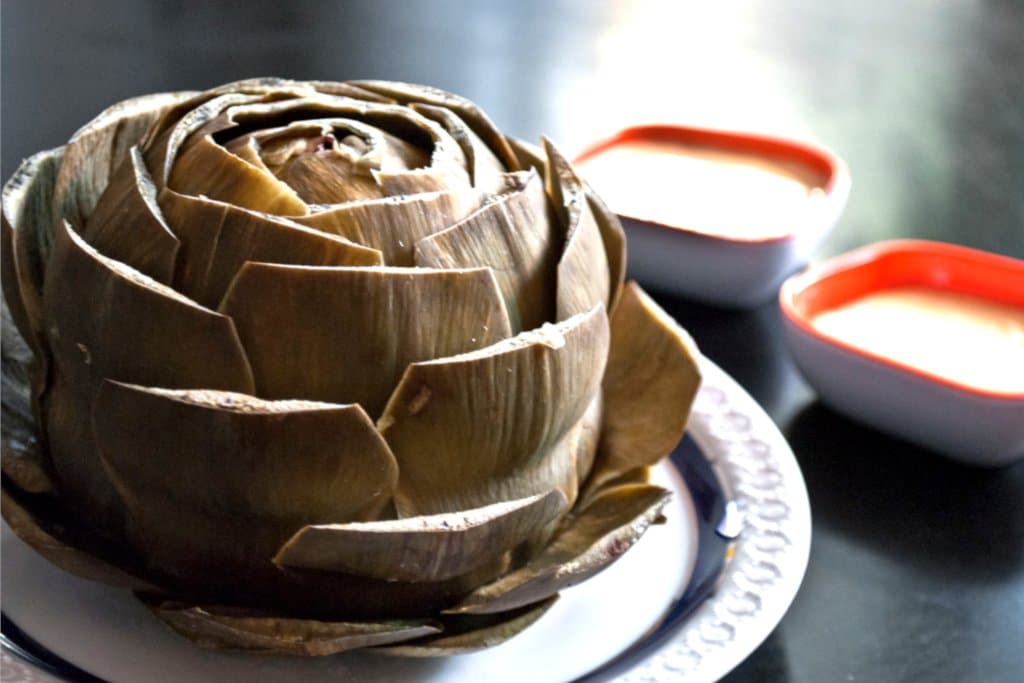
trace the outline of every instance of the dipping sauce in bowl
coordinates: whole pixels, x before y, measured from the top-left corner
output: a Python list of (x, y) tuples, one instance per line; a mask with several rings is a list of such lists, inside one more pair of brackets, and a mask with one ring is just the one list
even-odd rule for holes
[(898, 287), (870, 293), (836, 308), (819, 313), (812, 320), (813, 325), (828, 336), (845, 341), (866, 351), (956, 382), (993, 392), (1024, 393), (1024, 308), (1015, 307), (970, 295), (921, 287)]
[(823, 262), (784, 282), (779, 296), (787, 344), (798, 367), (824, 403), (852, 418), (967, 463), (994, 467), (1024, 458), (1024, 261), (950, 244), (917, 240), (900, 240), (870, 245)]
[(579, 163), (579, 170), (617, 213), (671, 227), (744, 240), (761, 240), (783, 237), (806, 225), (815, 214), (814, 204), (825, 200), (822, 176), (799, 164), (769, 157), (759, 157), (708, 146), (649, 140), (632, 140), (612, 147)]
[(747, 308), (763, 304), (776, 296), (781, 281), (799, 267), (835, 224), (845, 204), (851, 182), (845, 164), (830, 151), (807, 143), (755, 134), (672, 125), (647, 125), (627, 128), (587, 149), (573, 164), (621, 219), (629, 238), (628, 265), (631, 276), (656, 289), (727, 307)]

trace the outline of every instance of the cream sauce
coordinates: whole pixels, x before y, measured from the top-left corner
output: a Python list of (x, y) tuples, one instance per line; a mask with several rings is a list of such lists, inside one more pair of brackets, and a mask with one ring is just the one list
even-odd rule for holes
[(797, 232), (814, 219), (813, 209), (825, 198), (819, 180), (810, 170), (794, 164), (707, 147), (661, 142), (630, 141), (618, 144), (578, 163), (579, 171), (616, 213), (669, 226), (705, 233), (750, 240), (773, 238)]
[(813, 317), (812, 324), (823, 333), (870, 352), (977, 389), (1003, 393), (1024, 393), (1024, 309), (998, 303), (972, 296), (928, 288), (908, 287), (878, 291)]

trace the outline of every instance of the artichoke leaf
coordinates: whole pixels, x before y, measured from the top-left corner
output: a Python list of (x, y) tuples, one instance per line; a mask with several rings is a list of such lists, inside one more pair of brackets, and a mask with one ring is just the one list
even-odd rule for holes
[(108, 518), (121, 506), (97, 458), (88, 413), (101, 382), (106, 378), (163, 386), (196, 386), (252, 392), (253, 375), (231, 320), (201, 306), (134, 269), (99, 254), (64, 222), (57, 232), (44, 292), (44, 317), (52, 358), (49, 387), (42, 398), (43, 420), (48, 438), (50, 455), (63, 491), (101, 524), (104, 519), (115, 529), (118, 521)]
[(602, 432), (603, 420), (605, 406), (603, 392), (599, 392), (589, 406), (578, 424), (580, 431), (575, 445), (576, 469), (579, 485), (588, 477), (595, 460)]
[(0, 503), (3, 518), (16, 536), (50, 562), (66, 572), (78, 577), (116, 587), (137, 590), (153, 590), (153, 586), (144, 580), (113, 565), (95, 555), (75, 547), (45, 528), (38, 518), (9, 491), (5, 484)]
[(5, 302), (1, 302), (3, 315), (2, 340), (2, 414), (0, 442), (0, 465), (3, 473), (17, 488), (28, 493), (51, 493), (55, 487), (43, 460), (31, 404), (30, 374), (31, 352), (13, 328)]
[(455, 189), (467, 189), (471, 187), (470, 172), (467, 168), (467, 162), (463, 150), (441, 125), (409, 109), (405, 113), (405, 118), (413, 121), (427, 132), (432, 145), (428, 164), (420, 167), (393, 171), (386, 168), (374, 172), (374, 177), (388, 196), (395, 196), (419, 194), (427, 192)]
[(254, 166), (267, 173), (272, 173), (272, 171), (266, 164), (260, 154), (260, 147), (258, 142), (251, 136), (246, 136), (232, 140), (224, 147), (229, 151), (237, 156), (244, 161)]
[(166, 223), (156, 197), (157, 191), (138, 146), (132, 146), (128, 158), (113, 175), (118, 176), (124, 174), (131, 176), (131, 180), (112, 181), (111, 189), (101, 196), (94, 210), (87, 220), (81, 236), (101, 254), (126, 264), (164, 284), (171, 284), (180, 242)]
[(506, 193), (448, 229), (420, 240), (415, 246), (416, 265), (438, 268), (465, 268), (474, 265), (485, 265), (493, 269), (510, 315), (513, 332), (532, 329), (552, 320), (554, 312), (555, 250), (553, 228), (548, 220), (546, 197), (541, 179), (534, 171), (518, 179), (521, 183), (516, 190)]
[(128, 156), (129, 149), (139, 144), (152, 126), (169, 110), (195, 96), (191, 91), (150, 95), (126, 100), (109, 107), (73, 135), (66, 147), (64, 158), (57, 176), (53, 192), (53, 211), (56, 216), (67, 220), (78, 229), (82, 228), (112, 176)]
[[(355, 133), (369, 144), (371, 155), (360, 162), (369, 171), (378, 190), (372, 196), (397, 196), (470, 186), (465, 155), (460, 145), (441, 125), (411, 109), (392, 104), (356, 101), (338, 97), (320, 96), (233, 107), (224, 113), (229, 123), (218, 125), (218, 140), (234, 132), (228, 126), (237, 122), (238, 132), (247, 131), (263, 122), (273, 126), (286, 115), (292, 120), (285, 128), (295, 129), (317, 122)], [(344, 185), (336, 182), (325, 184), (323, 179), (335, 175), (325, 162), (333, 156), (320, 154), (302, 154), (295, 158), (300, 162), (295, 169), (271, 169), (310, 203), (333, 203), (352, 199)], [(281, 127), (268, 128), (265, 124), (255, 135), (260, 143), (267, 144), (267, 137), (280, 135)], [(359, 181), (359, 176), (349, 172), (348, 179)], [(329, 199), (335, 193), (342, 193), (341, 199)], [(374, 189), (362, 182), (363, 192)], [(208, 127), (196, 134), (214, 129)]]
[(552, 201), (561, 214), (565, 236), (565, 244), (557, 269), (557, 319), (562, 320), (593, 307), (597, 302), (609, 307), (611, 299), (611, 275), (601, 232), (589, 205), (583, 184), (567, 161), (546, 137), (543, 141), (548, 162), (547, 167), (546, 188)]
[[(517, 473), (520, 481), (552, 481), (568, 500), (567, 510), (577, 505), (580, 485), (585, 479), (596, 453), (601, 429), (602, 401), (599, 391), (578, 422), (549, 450), (544, 458), (533, 463), (533, 467)], [(512, 557), (513, 565), (518, 565), (534, 556), (546, 546), (564, 518), (564, 514), (545, 525), (538, 525), (516, 549)]]
[(256, 211), (280, 215), (303, 215), (309, 212), (308, 206), (290, 186), (264, 170), (243, 160), (215, 142), (210, 134), (189, 139), (183, 147), (180, 155), (171, 168), (167, 187), (185, 195), (201, 195)]
[(652, 465), (672, 451), (683, 435), (691, 406), (701, 380), (698, 362), (699, 353), (691, 337), (634, 282), (628, 282), (611, 319), (611, 344), (608, 364), (603, 383), (606, 405), (604, 429), (598, 455), (588, 488), (593, 489), (609, 479), (634, 468)]
[(618, 487), (604, 492), (563, 524), (563, 529), (542, 552), (527, 564), (474, 591), (456, 606), (445, 611), (449, 613), (486, 614), (510, 610), (547, 598), (572, 585), (582, 582), (606, 568), (635, 544), (651, 524), (658, 518), (671, 496), (669, 491), (653, 485), (636, 484)]
[(274, 559), (275, 563), (291, 567), (345, 572), (391, 581), (419, 582), (444, 580), (465, 574), (492, 561), (511, 550), (533, 530), (550, 522), (562, 512), (568, 502), (563, 494), (556, 489), (546, 493), (457, 512), (393, 520), (359, 523), (305, 526), (283, 546)]
[(511, 335), (508, 315), (493, 275), (489, 269), (443, 270), (386, 267), (360, 268), (301, 267), (249, 262), (241, 269), (219, 309), (234, 320), (254, 370), (258, 395), (269, 398), (300, 396), (339, 403), (360, 403), (371, 416), (378, 417), (405, 368), (411, 363), (485, 347)]
[(476, 104), (466, 99), (439, 89), (415, 84), (383, 81), (352, 81), (351, 84), (378, 94), (383, 95), (403, 104), (425, 104), (447, 109), (462, 119), (469, 127), (497, 156), (509, 171), (521, 170), (518, 160), (507, 139)]
[(466, 123), (453, 112), (446, 108), (420, 103), (413, 103), (410, 108), (424, 116), (441, 124), (462, 149), (471, 182), (473, 186), (486, 192), (495, 193), (501, 189), (506, 168), (494, 153)]
[(566, 449), (566, 463), (552, 458), (552, 451), (579, 421), (597, 393), (607, 356), (608, 326), (602, 305), (557, 325), (548, 324), (477, 351), (409, 365), (377, 424), (399, 461), (400, 478), (394, 501), (401, 517), (471, 508), (538, 493), (563, 483), (553, 479), (575, 476), (576, 453)]
[[(11, 437), (5, 428), (2, 444), (2, 455), (0, 455), (0, 469), (5, 477), (9, 479), (15, 487), (24, 492), (34, 494), (46, 494), (55, 492), (55, 485), (42, 463), (38, 450), (38, 444), (34, 439), (27, 443)], [(5, 422), (10, 419), (5, 412), (4, 417)], [(16, 427), (14, 431), (21, 432), (20, 427)]]
[(467, 216), (483, 204), (483, 194), (476, 190), (450, 190), (445, 191), (339, 204), (294, 220), (328, 234), (334, 234), (381, 251), (386, 264), (405, 267), (424, 264), (415, 263), (414, 248), (419, 240), (444, 230)]
[(618, 217), (592, 189), (589, 185), (586, 185), (586, 194), (591, 212), (594, 217), (603, 241), (604, 248), (608, 263), (610, 283), (609, 306), (609, 311), (614, 311), (624, 286), (627, 263), (627, 245), (625, 233)]
[[(142, 145), (146, 163), (158, 187), (167, 186), (180, 150), (185, 141), (212, 122), (217, 120), (224, 110), (230, 107), (263, 100), (263, 94), (246, 94), (238, 92), (213, 96), (213, 92), (206, 92), (170, 110), (148, 134)], [(171, 116), (177, 112), (181, 117)], [(167, 127), (162, 126), (165, 122), (169, 122)]]
[(13, 320), (24, 339), (44, 361), (42, 338), (42, 295), (46, 266), (52, 246), (55, 218), (53, 211), (53, 191), (58, 171), (66, 149), (60, 147), (33, 155), (24, 161), (4, 186), (2, 193), (2, 278), (3, 292)]
[(256, 149), (259, 157), (258, 164), (294, 190), (307, 204), (333, 204), (364, 199), (383, 198), (388, 193), (374, 173), (383, 169), (393, 172), (403, 172), (426, 165), (429, 160), (425, 152), (408, 142), (354, 119), (338, 118), (319, 118), (292, 122), (284, 126), (261, 129), (232, 139), (226, 143), (226, 149), (238, 154), (240, 149)]
[[(188, 135), (218, 116), (227, 107), (238, 101), (248, 102), (259, 101), (272, 97), (276, 99), (305, 97), (316, 93), (309, 83), (273, 77), (261, 77), (241, 80), (196, 93), (191, 97), (171, 108), (155, 123), (143, 141), (143, 148), (147, 149), (184, 119), (188, 117), (185, 130), (178, 136), (178, 143)], [(162, 182), (166, 178), (162, 166), (158, 171), (157, 176)], [(192, 111), (200, 112), (193, 116)]]
[(577, 501), (577, 506), (586, 506), (598, 496), (608, 490), (622, 486), (637, 484), (647, 484), (650, 480), (650, 466), (639, 466), (621, 473), (605, 473), (598, 477), (592, 477), (586, 481)]
[(557, 595), (537, 603), (501, 614), (475, 615), (448, 615), (442, 617), (443, 634), (403, 644), (375, 649), (383, 654), (412, 657), (437, 657), (471, 653), (499, 645), (528, 628), (541, 618), (555, 603)]
[(33, 402), (36, 394), (32, 389), (34, 382), (32, 367), (34, 363), (34, 354), (14, 325), (6, 301), (0, 299), (0, 336), (0, 355), (2, 359), (0, 400), (2, 400), (2, 418), (0, 422), (0, 468), (5, 476), (20, 490), (30, 493), (51, 493), (55, 486), (49, 473), (43, 451), (40, 444), (34, 417)]
[(358, 101), (375, 102), (383, 104), (397, 104), (392, 98), (386, 97), (357, 86), (348, 82), (316, 81), (309, 81), (308, 84), (315, 88), (318, 92), (333, 96), (349, 98)]
[(142, 600), (151, 611), (175, 631), (204, 647), (219, 649), (253, 651), (308, 656), (324, 656), (355, 649), (405, 641), (439, 633), (442, 629), (437, 622), (429, 620), (389, 620), (358, 622), (335, 622), (265, 616), (239, 616), (219, 613), (215, 608), (182, 605), (178, 603)]
[(533, 169), (546, 175), (547, 163), (543, 151), (539, 146), (520, 139), (509, 137), (508, 141), (518, 161), (520, 167), (526, 169)]
[[(195, 389), (174, 390), (106, 382), (99, 392), (92, 413), (95, 438), (104, 466), (132, 514), (141, 543), (156, 566), (181, 566), (183, 558), (222, 565), (266, 563), (295, 530), (308, 524), (375, 518), (388, 503), (397, 478), (395, 459), (361, 407), (295, 400), (267, 401), (241, 393)], [(225, 544), (226, 530), (238, 528), (238, 536)]]
[(166, 188), (160, 193), (159, 200), (169, 222), (173, 225), (181, 243), (181, 259), (173, 281), (176, 289), (204, 306), (216, 308), (235, 277), (246, 261), (272, 261), (283, 264), (322, 266), (373, 266), (382, 264), (382, 254), (377, 250), (311, 229), (289, 219), (252, 211), (208, 198), (183, 195)]

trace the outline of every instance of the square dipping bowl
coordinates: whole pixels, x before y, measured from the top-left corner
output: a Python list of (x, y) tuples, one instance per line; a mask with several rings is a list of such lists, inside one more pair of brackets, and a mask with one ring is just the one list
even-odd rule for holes
[(647, 125), (627, 128), (585, 150), (574, 162), (577, 169), (622, 221), (628, 236), (628, 266), (632, 277), (659, 290), (729, 308), (751, 308), (774, 299), (783, 280), (807, 262), (810, 253), (833, 228), (844, 208), (851, 183), (846, 164), (829, 150), (805, 143), (762, 135), (674, 125)]
[(779, 295), (787, 344), (798, 366), (824, 403), (846, 416), (968, 464), (984, 466), (1005, 465), (1024, 458), (1024, 261), (945, 243), (914, 240), (880, 242), (833, 258), (785, 281)]

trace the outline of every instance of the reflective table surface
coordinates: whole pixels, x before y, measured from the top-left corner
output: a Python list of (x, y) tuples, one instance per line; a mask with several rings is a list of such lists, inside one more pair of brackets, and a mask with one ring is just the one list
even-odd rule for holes
[[(880, 239), (914, 237), (954, 242), (1024, 259), (1024, 4), (1010, 0), (959, 2), (850, 0), (713, 3), (565, 0), (478, 1), (202, 2), (198, 0), (70, 3), (53, 0), (11, 0), (2, 6), (2, 174), (8, 178), (23, 156), (63, 143), (77, 127), (115, 100), (149, 92), (195, 89), (258, 74), (317, 79), (383, 78), (432, 84), (474, 99), (509, 134), (535, 141), (545, 133), (571, 154), (628, 123), (670, 121), (755, 130), (822, 141), (847, 160), (854, 181), (848, 208), (816, 260)], [(815, 528), (809, 570), (794, 605), (770, 638), (727, 681), (1019, 681), (1024, 673), (1024, 463), (997, 471), (966, 468), (853, 423), (823, 407), (795, 369), (782, 341), (780, 316), (774, 303), (746, 313), (716, 309), (654, 291), (656, 298), (694, 335), (703, 352), (740, 382), (779, 424), (797, 455), (809, 488)]]

